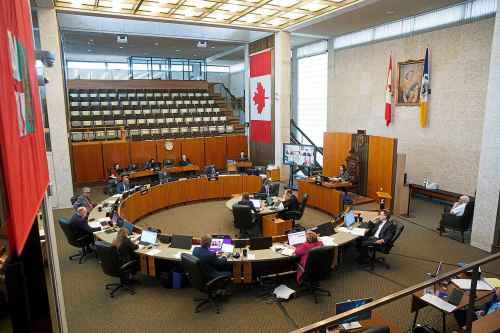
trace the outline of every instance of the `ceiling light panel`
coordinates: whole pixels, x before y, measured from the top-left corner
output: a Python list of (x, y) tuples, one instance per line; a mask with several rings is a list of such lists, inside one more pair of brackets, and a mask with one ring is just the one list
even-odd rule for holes
[(176, 21), (188, 21), (202, 24), (254, 28), (276, 31), (298, 24), (346, 6), (367, 0), (98, 0), (55, 0), (55, 4), (58, 11), (78, 12), (94, 12), (98, 14), (107, 14), (112, 15), (117, 13), (129, 17), (134, 17), (162, 19)]

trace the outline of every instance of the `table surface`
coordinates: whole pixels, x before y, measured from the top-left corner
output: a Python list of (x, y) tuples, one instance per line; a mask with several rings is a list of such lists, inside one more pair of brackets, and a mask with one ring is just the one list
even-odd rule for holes
[[(390, 328), (390, 332), (393, 333), (401, 333), (402, 331), (395, 324), (390, 321), (386, 320), (386, 319), (376, 312), (372, 312), (372, 314), (371, 319), (359, 321), (363, 328), (351, 330), (347, 331), (349, 332), (353, 332), (353, 333), (362, 331), (367, 329), (371, 327), (380, 326), (387, 326)], [(326, 332), (336, 333), (340, 332), (339, 331), (340, 330), (338, 328), (330, 329)]]
[[(177, 173), (184, 172), (199, 171), (200, 167), (196, 165), (190, 165), (186, 166), (176, 166), (164, 168), (158, 171), (162, 171), (168, 173)], [(129, 178), (133, 179), (143, 177), (150, 176), (156, 173), (157, 171), (149, 169), (143, 169), (145, 170), (141, 170), (133, 171), (129, 172)]]
[(497, 310), (491, 314), (484, 316), (477, 320), (472, 323), (472, 333), (489, 333), (500, 332), (500, 311)]
[[(151, 249), (142, 249), (135, 251), (138, 253), (143, 255), (150, 256), (160, 259), (175, 261), (180, 261), (179, 253), (191, 253), (193, 249), (186, 250), (174, 248), (171, 248), (169, 244), (158, 243)], [(255, 262), (279, 260), (288, 260), (293, 257), (286, 256), (279, 253), (270, 248), (270, 249), (247, 251), (250, 255), (245, 258), (241, 255), (239, 259), (232, 258), (228, 258), (228, 262)], [(106, 217), (106, 212), (104, 208), (99, 211), (98, 207), (106, 204), (110, 207), (120, 195), (116, 195), (106, 199), (90, 211), (89, 220), (98, 220)], [(347, 244), (353, 241), (359, 237), (346, 232), (336, 232), (332, 237), (336, 247), (339, 247)], [(116, 231), (112, 233), (108, 233), (105, 231), (99, 231), (94, 233), (97, 239), (110, 243), (111, 243), (116, 236)], [(154, 249), (160, 250), (158, 253), (150, 254), (147, 253)], [(282, 243), (274, 243), (273, 246), (284, 246)]]

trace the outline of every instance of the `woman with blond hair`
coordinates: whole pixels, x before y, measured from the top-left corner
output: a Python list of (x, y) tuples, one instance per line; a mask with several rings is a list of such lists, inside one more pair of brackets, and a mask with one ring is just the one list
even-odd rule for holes
[(295, 251), (295, 255), (299, 257), (299, 263), (297, 271), (297, 277), (296, 275), (297, 283), (300, 285), (302, 282), (304, 271), (307, 261), (309, 253), (311, 249), (323, 246), (322, 242), (318, 240), (318, 237), (316, 233), (312, 231), (306, 231), (306, 242), (302, 244), (296, 245)]
[[(128, 237), (128, 228), (120, 228), (115, 238), (112, 243), (112, 246), (116, 248), (120, 257), (122, 264), (124, 264), (130, 261), (137, 259), (137, 255), (134, 251), (138, 249), (138, 245), (133, 243)], [(136, 273), (138, 269), (138, 265), (137, 264), (132, 273), (132, 275)]]

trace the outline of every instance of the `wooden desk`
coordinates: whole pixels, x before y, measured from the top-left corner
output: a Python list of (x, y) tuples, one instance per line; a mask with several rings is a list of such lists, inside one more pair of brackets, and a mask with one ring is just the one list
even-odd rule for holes
[(472, 323), (472, 333), (496, 333), (500, 332), (500, 311), (495, 311), (493, 313), (480, 318)]
[[(383, 326), (388, 326), (390, 330), (391, 333), (400, 333), (402, 332), (400, 328), (398, 327), (392, 322), (384, 318), (379, 314), (376, 312), (372, 312), (372, 315), (370, 319), (360, 321), (362, 328), (355, 330), (350, 330), (349, 332), (361, 332), (367, 329), (372, 327)], [(341, 331), (337, 328), (332, 328), (334, 329), (328, 329), (327, 332), (336, 333), (340, 332)]]
[(268, 178), (272, 181), (280, 181), (280, 177), (281, 177), (280, 173), (280, 169), (278, 168), (274, 168), (276, 169), (267, 170), (266, 172), (267, 178)]
[[(428, 189), (421, 185), (415, 184), (409, 184), (409, 196), (407, 212), (407, 216), (409, 217), (414, 205), (414, 199), (417, 194), (433, 199), (440, 200), (452, 204), (457, 201), (462, 194), (443, 190), (436, 190)], [(469, 196), (471, 200), (474, 200), (474, 197)]]
[[(186, 166), (173, 166), (175, 167), (162, 168), (160, 171), (173, 174), (175, 173), (190, 172), (196, 172), (200, 171), (200, 167), (196, 165), (190, 165)], [(146, 170), (133, 171), (128, 174), (128, 175), (130, 179), (134, 179), (146, 177), (149, 177), (153, 175), (159, 171), (157, 171), (152, 170), (148, 169)]]
[(277, 214), (270, 214), (262, 217), (262, 234), (266, 237), (271, 236), (275, 236), (284, 235), (292, 229), (292, 220), (284, 220), (278, 217), (277, 218)]
[(251, 168), (253, 165), (254, 164), (250, 161), (238, 161), (234, 164), (236, 164), (236, 167), (241, 168)]
[(341, 192), (337, 191), (335, 187), (326, 187), (322, 185), (317, 185), (314, 181), (308, 180), (298, 180), (298, 197), (301, 201), (303, 196), (306, 192), (309, 196), (307, 205), (321, 210), (333, 216), (339, 214), (342, 206), (341, 201)]

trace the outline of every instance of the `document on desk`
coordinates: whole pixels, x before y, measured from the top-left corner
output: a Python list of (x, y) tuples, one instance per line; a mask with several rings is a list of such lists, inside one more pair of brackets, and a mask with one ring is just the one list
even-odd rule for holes
[(112, 220), (108, 217), (102, 217), (104, 218), (100, 218), (95, 221), (100, 223), (103, 222), (108, 222)]
[(294, 248), (286, 247), (282, 249), (280, 253), (283, 255), (288, 256), (293, 256), (295, 254), (295, 250)]
[(247, 256), (247, 258), (245, 259), (251, 260), (255, 260), (255, 254), (248, 253)]
[(146, 254), (149, 255), (153, 256), (161, 252), (161, 250), (159, 249), (152, 249), (148, 251), (147, 250)]
[(319, 237), (319, 239), (323, 244), (325, 246), (337, 246), (337, 244), (335, 243), (333, 238), (329, 236), (321, 236), (323, 237)]
[(116, 194), (112, 196), (111, 197), (111, 198), (116, 199), (117, 199), (121, 198), (122, 194)]
[(100, 222), (96, 221), (91, 221), (93, 222), (88, 222), (88, 225), (92, 228), (94, 228), (101, 227), (101, 226)]
[[(451, 282), (461, 289), (468, 290), (471, 288), (471, 279), (452, 279)], [(482, 280), (478, 280), (477, 283), (477, 290), (492, 291), (493, 287), (484, 281)]]
[(437, 296), (432, 294), (424, 294), (421, 298), (421, 299), (434, 306), (440, 309), (449, 313), (453, 312), (456, 308), (457, 307), (443, 300)]
[(368, 230), (369, 229), (363, 228), (354, 228), (351, 230), (351, 234), (357, 236), (365, 236), (365, 235)]
[(292, 289), (283, 284), (274, 289), (273, 294), (279, 299), (289, 299), (291, 295), (295, 293), (295, 290)]
[(344, 227), (338, 227), (337, 230), (339, 232), (350, 233), (350, 230), (348, 228)]

